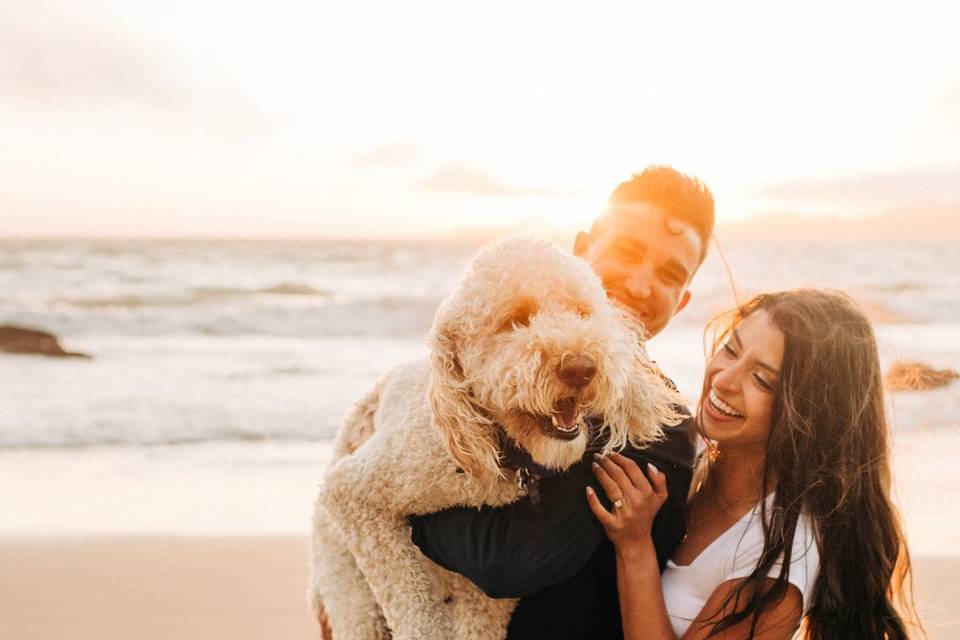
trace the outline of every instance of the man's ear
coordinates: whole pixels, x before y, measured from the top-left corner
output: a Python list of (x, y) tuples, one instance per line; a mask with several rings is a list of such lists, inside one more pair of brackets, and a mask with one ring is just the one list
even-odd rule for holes
[(675, 310), (674, 313), (678, 313), (687, 306), (691, 297), (691, 293), (689, 289), (685, 289)]
[(585, 258), (590, 242), (590, 237), (588, 233), (582, 231), (577, 233), (574, 243), (573, 254), (581, 258)]

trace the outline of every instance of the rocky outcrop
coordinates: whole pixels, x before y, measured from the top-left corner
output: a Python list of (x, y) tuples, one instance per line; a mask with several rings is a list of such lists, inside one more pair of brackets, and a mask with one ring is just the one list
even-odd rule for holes
[(904, 361), (898, 361), (893, 363), (885, 378), (885, 386), (892, 391), (928, 390), (946, 386), (956, 379), (960, 378), (960, 373), (950, 369), (934, 369), (920, 362)]
[(89, 358), (89, 355), (82, 353), (67, 352), (60, 345), (57, 337), (52, 334), (43, 331), (10, 325), (2, 325), (0, 329), (0, 352), (20, 354), (32, 354), (56, 357), (76, 357)]

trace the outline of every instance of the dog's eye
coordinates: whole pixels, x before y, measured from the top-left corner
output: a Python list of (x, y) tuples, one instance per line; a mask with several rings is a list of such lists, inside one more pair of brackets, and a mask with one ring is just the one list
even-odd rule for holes
[(498, 328), (498, 332), (505, 332), (511, 330), (516, 327), (525, 327), (529, 326), (531, 318), (536, 311), (530, 307), (523, 307), (517, 309), (506, 318), (504, 320)]
[(514, 316), (511, 321), (513, 325), (521, 326), (524, 327), (529, 326), (532, 313), (526, 312)]

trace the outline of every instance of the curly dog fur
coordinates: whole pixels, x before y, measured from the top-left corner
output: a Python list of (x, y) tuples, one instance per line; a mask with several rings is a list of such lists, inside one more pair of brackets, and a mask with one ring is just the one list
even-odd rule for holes
[(563, 470), (582, 458), (587, 444), (586, 416), (603, 416), (607, 451), (647, 443), (659, 436), (659, 425), (676, 421), (672, 409), (678, 399), (645, 357), (638, 328), (608, 298), (588, 264), (541, 241), (515, 240), (488, 246), (475, 257), (458, 287), (441, 305), (428, 338), (430, 358), (400, 366), (383, 377), (348, 413), (337, 436), (333, 457), (315, 506), (311, 555), (311, 603), (323, 610), (336, 639), (502, 639), (516, 601), (489, 599), (469, 581), (428, 561), (411, 542), (407, 515), (435, 512), (450, 506), (503, 505), (523, 497), (513, 470), (501, 468), (500, 438), (504, 434), (542, 467)]

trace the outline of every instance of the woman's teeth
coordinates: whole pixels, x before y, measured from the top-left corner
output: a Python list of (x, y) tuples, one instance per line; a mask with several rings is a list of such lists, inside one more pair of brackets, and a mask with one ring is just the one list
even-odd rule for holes
[(742, 414), (736, 411), (718, 397), (715, 391), (711, 389), (708, 398), (713, 407), (721, 413), (730, 417), (743, 418)]

